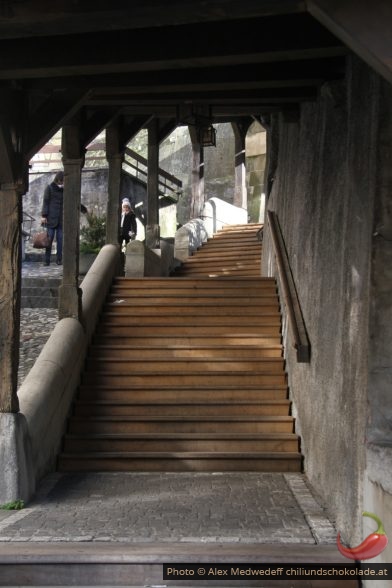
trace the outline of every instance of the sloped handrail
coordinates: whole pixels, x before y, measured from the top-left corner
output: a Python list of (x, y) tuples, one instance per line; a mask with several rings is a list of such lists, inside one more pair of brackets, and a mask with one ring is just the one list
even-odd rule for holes
[(294, 341), (294, 346), (297, 351), (297, 362), (302, 363), (306, 363), (310, 362), (310, 345), (305, 326), (288, 258), (276, 213), (269, 210), (267, 213), (274, 250), (282, 288), (282, 292), (287, 311), (288, 320), (290, 328)]
[[(147, 170), (148, 164), (147, 159), (136, 152), (127, 147), (125, 150), (125, 165), (136, 171), (132, 175), (139, 179), (139, 173), (143, 178), (144, 183), (147, 179)], [(158, 183), (160, 187), (159, 193), (162, 195), (168, 195), (167, 192), (169, 192), (170, 196), (175, 195), (182, 191), (182, 181), (168, 172), (159, 167), (159, 172)]]

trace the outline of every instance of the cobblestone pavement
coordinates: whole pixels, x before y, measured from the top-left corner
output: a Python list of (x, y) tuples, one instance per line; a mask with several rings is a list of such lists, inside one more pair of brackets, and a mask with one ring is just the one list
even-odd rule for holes
[[(28, 372), (31, 368), (49, 337), (54, 327), (58, 320), (58, 313), (57, 309), (40, 308), (21, 308), (20, 340), (18, 380), (18, 387), (20, 386)], [(54, 278), (58, 278), (62, 276), (62, 267), (55, 264), (48, 266), (44, 266), (39, 262), (24, 262), (22, 265), (22, 277)]]
[[(155, 541), (269, 543), (287, 543), (326, 544), (335, 542), (336, 532), (324, 509), (310, 488), (303, 474), (235, 473), (215, 474), (191, 473), (81, 473), (77, 474), (51, 474), (44, 480), (34, 501), (21, 511), (0, 511), (0, 541), (73, 541), (151, 542)], [(21, 313), (21, 331), (19, 380), (20, 384), (42, 349), (57, 321), (57, 309), (23, 309)], [(38, 263), (23, 263), (23, 276), (50, 277), (61, 277), (62, 268), (55, 265), (46, 267)]]
[(335, 542), (336, 533), (323, 508), (312, 494), (302, 474), (238, 473), (78, 473), (74, 474), (53, 474), (47, 477), (36, 498), (28, 507), (9, 516), (0, 522), (0, 541), (81, 542), (89, 541), (142, 543), (147, 542), (276, 543), (326, 544)]

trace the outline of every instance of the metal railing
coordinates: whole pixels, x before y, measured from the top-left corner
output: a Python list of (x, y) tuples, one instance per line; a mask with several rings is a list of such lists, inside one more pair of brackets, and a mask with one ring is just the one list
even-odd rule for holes
[(297, 362), (304, 363), (310, 362), (310, 343), (307, 334), (290, 266), (288, 258), (276, 213), (272, 211), (268, 211), (267, 213), (274, 250), (278, 269), (284, 302), (286, 307), (289, 326), (294, 342), (294, 346), (297, 351)]
[[(125, 151), (124, 164), (126, 171), (144, 183), (147, 183), (148, 169), (148, 160), (136, 152), (127, 147)], [(159, 167), (158, 185), (159, 183), (159, 195), (169, 197), (177, 202), (179, 194), (182, 192), (182, 181), (176, 177)]]

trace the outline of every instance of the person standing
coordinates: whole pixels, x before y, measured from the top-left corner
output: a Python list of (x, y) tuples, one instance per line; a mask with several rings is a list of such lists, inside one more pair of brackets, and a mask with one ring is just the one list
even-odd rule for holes
[(132, 209), (130, 202), (128, 198), (124, 198), (122, 201), (122, 209), (120, 229), (120, 243), (126, 242), (127, 244), (130, 240), (134, 240), (136, 238), (137, 230), (137, 223), (135, 214)]
[(50, 266), (52, 245), (55, 235), (56, 237), (56, 249), (57, 247), (56, 261), (57, 265), (62, 265), (63, 225), (63, 199), (64, 173), (61, 171), (55, 174), (54, 181), (47, 186), (44, 193), (42, 210), (41, 215), (41, 224), (47, 227), (49, 239), (49, 245), (45, 250), (45, 257), (44, 266)]

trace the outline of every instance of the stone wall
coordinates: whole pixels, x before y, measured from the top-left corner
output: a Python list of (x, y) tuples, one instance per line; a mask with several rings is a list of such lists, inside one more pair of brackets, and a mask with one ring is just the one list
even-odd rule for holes
[[(311, 345), (311, 363), (298, 365), (289, 334), (284, 332), (290, 391), (302, 444), (306, 474), (326, 502), (346, 541), (355, 544), (363, 534), (361, 512), (369, 479), (366, 472), (368, 453), (367, 438), (374, 438), (377, 444), (392, 445), (392, 406), (391, 387), (392, 305), (391, 242), (375, 234), (374, 221), (390, 231), (391, 189), (391, 151), (392, 133), (391, 118), (392, 88), (357, 58), (349, 57), (345, 81), (324, 85), (317, 102), (303, 104), (298, 121), (282, 115), (273, 117), (270, 135), (274, 146), (269, 159), (274, 178), (267, 208), (277, 211)], [(276, 273), (271, 241), (267, 229), (263, 249), (263, 271), (267, 276)], [(392, 496), (386, 491), (383, 502), (367, 498), (367, 508), (382, 515)], [(387, 126), (378, 111), (380, 104), (388, 105)], [(380, 471), (377, 484), (382, 487), (383, 475)]]

